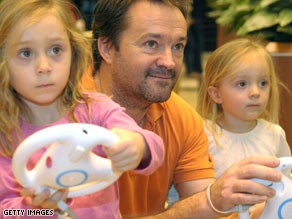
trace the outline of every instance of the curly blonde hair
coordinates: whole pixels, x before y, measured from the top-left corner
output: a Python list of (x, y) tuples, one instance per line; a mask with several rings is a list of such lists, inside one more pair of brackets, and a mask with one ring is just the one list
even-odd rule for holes
[[(20, 137), (20, 112), (29, 115), (29, 110), (10, 84), (10, 74), (7, 66), (8, 56), (8, 52), (6, 48), (7, 38), (9, 35), (19, 23), (24, 24), (19, 31), (21, 34), (29, 26), (39, 21), (45, 14), (52, 13), (58, 17), (62, 22), (67, 31), (70, 40), (72, 55), (70, 74), (68, 81), (61, 96), (62, 102), (68, 107), (70, 120), (77, 121), (73, 113), (75, 106), (83, 100), (89, 105), (89, 100), (81, 93), (80, 82), (83, 75), (88, 70), (88, 66), (92, 63), (92, 59), (91, 46), (87, 39), (75, 28), (75, 21), (71, 12), (79, 13), (75, 6), (66, 0), (2, 0), (0, 3), (0, 75), (0, 143), (2, 151), (1, 156), (12, 156), (17, 143), (13, 136), (17, 135), (18, 141)], [(22, 34), (14, 39), (19, 40)]]

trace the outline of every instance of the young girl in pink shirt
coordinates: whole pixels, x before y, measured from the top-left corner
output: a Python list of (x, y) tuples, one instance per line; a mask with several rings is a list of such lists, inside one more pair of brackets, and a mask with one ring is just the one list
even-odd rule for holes
[[(114, 169), (121, 172), (134, 169), (142, 174), (151, 174), (162, 162), (164, 153), (162, 140), (154, 133), (141, 129), (124, 111), (121, 107), (103, 94), (95, 93), (81, 93), (80, 88), (80, 80), (92, 62), (90, 42), (81, 34), (77, 31), (68, 6), (70, 2), (66, 0), (2, 0), (0, 4), (0, 81), (1, 85), (0, 100), (0, 198), (1, 213), (6, 209), (58, 208), (56, 204), (60, 199), (66, 199), (66, 192), (58, 191), (51, 195), (48, 190), (36, 195), (28, 188), (23, 189), (13, 176), (11, 165), (12, 156), (16, 148), (25, 138), (38, 131), (51, 126), (75, 122), (89, 123), (104, 127), (118, 135), (120, 140), (105, 152), (111, 161)], [(92, 194), (74, 198), (68, 201), (70, 207), (79, 218), (120, 218), (119, 206), (118, 187), (115, 183), (100, 191)], [(104, 154), (101, 148), (97, 153)]]

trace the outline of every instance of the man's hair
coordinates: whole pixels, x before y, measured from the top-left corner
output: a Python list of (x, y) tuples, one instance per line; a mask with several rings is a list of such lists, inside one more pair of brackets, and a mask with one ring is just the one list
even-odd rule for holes
[[(93, 30), (93, 40), (92, 44), (93, 54), (94, 63), (93, 74), (98, 70), (102, 61), (102, 58), (98, 50), (97, 41), (99, 37), (104, 37), (108, 41), (112, 43), (116, 50), (119, 50), (119, 37), (122, 32), (128, 27), (127, 13), (129, 9), (137, 0), (99, 0), (95, 6), (94, 15), (94, 20), (92, 28)], [(154, 3), (158, 3), (168, 5), (173, 7), (177, 7), (182, 13), (186, 20), (188, 20), (192, 5), (192, 1), (188, 0), (148, 0)]]

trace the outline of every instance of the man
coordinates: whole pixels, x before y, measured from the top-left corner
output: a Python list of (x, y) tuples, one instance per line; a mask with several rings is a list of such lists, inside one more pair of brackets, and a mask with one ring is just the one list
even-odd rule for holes
[[(225, 211), (237, 204), (248, 204), (262, 202), (269, 196), (274, 195), (274, 191), (266, 187), (246, 179), (254, 177), (277, 181), (281, 178), (281, 173), (268, 167), (276, 167), (279, 163), (278, 159), (257, 157), (247, 159), (233, 166), (216, 182), (213, 168), (213, 162), (208, 153), (208, 139), (203, 129), (202, 120), (196, 112), (176, 94), (171, 92), (174, 86), (182, 67), (184, 48), (186, 44), (187, 28), (186, 20), (189, 9), (189, 0), (125, 0), (121, 1), (113, 0), (99, 0), (95, 8), (93, 30), (94, 37), (93, 48), (95, 63), (93, 72), (98, 90), (108, 95), (125, 108), (127, 113), (141, 126), (158, 134), (163, 138), (165, 146), (165, 160), (161, 167), (153, 174), (146, 177), (137, 175), (133, 172), (124, 173), (119, 181), (120, 191), (120, 204), (122, 216), (135, 216), (157, 212), (163, 209), (170, 186), (174, 183), (182, 200), (166, 211), (160, 217), (181, 218), (187, 217), (216, 218), (222, 214), (211, 209), (210, 204), (219, 211)], [(215, 182), (208, 190), (210, 197), (208, 203), (205, 188)]]

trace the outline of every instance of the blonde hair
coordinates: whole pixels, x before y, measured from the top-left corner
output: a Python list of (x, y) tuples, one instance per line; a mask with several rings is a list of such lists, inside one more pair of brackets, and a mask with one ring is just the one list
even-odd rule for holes
[(207, 62), (204, 76), (199, 94), (197, 109), (203, 118), (211, 121), (211, 131), (217, 135), (216, 128), (216, 121), (223, 116), (223, 111), (221, 105), (214, 102), (208, 93), (208, 87), (212, 86), (216, 87), (222, 80), (231, 75), (244, 69), (248, 63), (241, 63), (242, 57), (252, 54), (256, 54), (258, 58), (263, 60), (265, 70), (267, 71), (269, 77), (270, 91), (269, 99), (266, 107), (262, 114), (258, 117), (277, 124), (279, 121), (279, 109), (280, 105), (279, 94), (279, 85), (282, 85), (276, 74), (272, 58), (263, 45), (263, 42), (258, 38), (252, 37), (254, 38), (240, 38), (229, 42), (218, 48), (211, 54)]
[[(82, 95), (79, 85), (83, 74), (88, 71), (88, 67), (92, 62), (91, 47), (88, 41), (75, 27), (75, 22), (73, 18), (71, 9), (78, 14), (78, 11), (68, 0), (2, 0), (0, 3), (0, 75), (0, 143), (3, 153), (0, 152), (2, 156), (12, 156), (15, 147), (17, 143), (12, 137), (16, 134), (19, 141), (20, 123), (19, 116), (21, 112), (29, 116), (29, 110), (19, 96), (10, 85), (10, 74), (7, 66), (8, 54), (6, 47), (8, 36), (21, 21), (21, 34), (29, 26), (37, 22), (45, 15), (52, 12), (63, 24), (67, 31), (71, 46), (72, 56), (69, 80), (68, 81), (61, 96), (62, 101), (69, 109), (69, 117), (71, 121), (77, 121), (73, 113), (75, 106), (83, 100), (89, 105), (89, 101), (86, 97)], [(20, 39), (21, 35), (16, 38), (16, 42)]]

